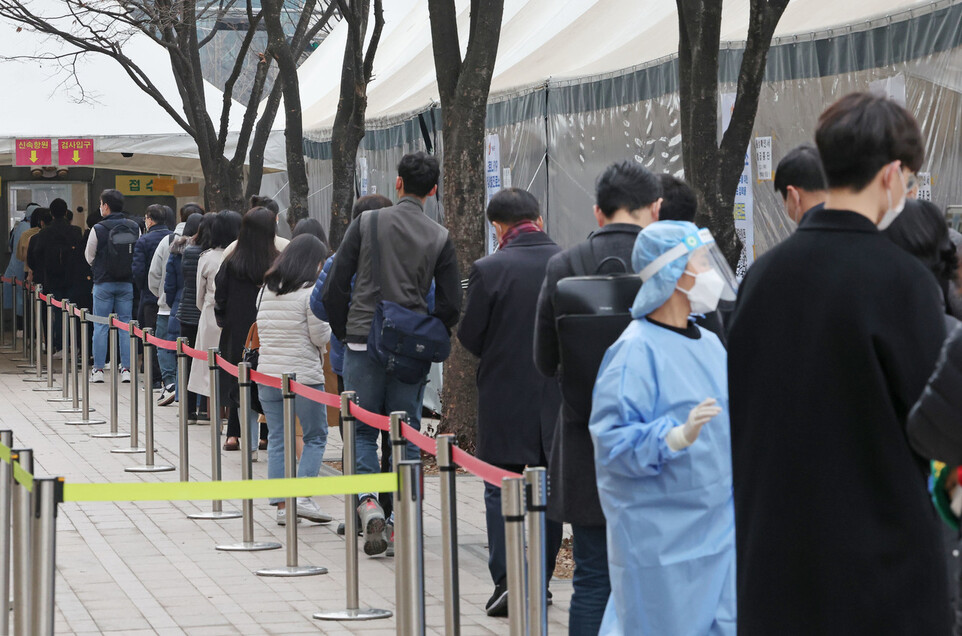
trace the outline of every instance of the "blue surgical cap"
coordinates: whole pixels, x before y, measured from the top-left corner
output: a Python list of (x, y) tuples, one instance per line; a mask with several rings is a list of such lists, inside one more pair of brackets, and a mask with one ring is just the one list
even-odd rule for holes
[[(659, 221), (649, 225), (638, 234), (632, 252), (632, 267), (637, 274), (660, 256), (676, 246), (683, 243), (687, 237), (697, 234), (699, 229), (693, 223), (682, 221)], [(643, 283), (635, 299), (631, 312), (633, 318), (644, 317), (668, 301), (675, 289), (688, 263), (690, 252), (686, 252), (669, 262)]]

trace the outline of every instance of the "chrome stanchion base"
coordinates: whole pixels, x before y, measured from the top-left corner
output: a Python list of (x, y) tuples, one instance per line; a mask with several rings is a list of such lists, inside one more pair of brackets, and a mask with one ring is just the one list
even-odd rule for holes
[(221, 551), (259, 551), (279, 549), (283, 546), (279, 543), (275, 542), (258, 542), (243, 542), (231, 544), (217, 545), (216, 544), (215, 549)]
[(41, 387), (37, 388), (33, 388), (32, 391), (35, 392), (62, 392), (62, 387)]
[(42, 376), (40, 377), (36, 377), (24, 378), (23, 380), (24, 382), (33, 383), (44, 382), (46, 384), (47, 380), (46, 376)]
[[(64, 408), (56, 410), (58, 413), (71, 414), (78, 414), (83, 413), (83, 408), (75, 408), (69, 407), (71, 408)], [(96, 410), (90, 407), (89, 411), (94, 411)]]
[(125, 433), (119, 432), (113, 433), (110, 432), (106, 433), (91, 434), (90, 437), (95, 438), (128, 438), (130, 433)]
[(88, 419), (84, 420), (70, 420), (63, 423), (66, 425), (100, 425), (108, 423), (104, 420), (99, 420)]
[(194, 513), (187, 515), (187, 518), (201, 520), (210, 520), (233, 519), (239, 518), (243, 515), (237, 511), (209, 511), (211, 512), (198, 513)]
[(320, 575), (328, 573), (328, 569), (324, 567), (314, 566), (308, 566), (288, 566), (276, 568), (269, 568), (255, 571), (255, 575), (266, 577), (300, 577), (305, 576)]
[(59, 403), (73, 402), (72, 398), (65, 398), (62, 397), (58, 398), (48, 398), (47, 401), (52, 403), (56, 403), (61, 402)]
[(175, 467), (170, 465), (157, 464), (150, 466), (145, 465), (139, 466), (134, 466), (125, 468), (125, 472), (138, 473), (148, 473), (167, 472), (175, 470)]
[(111, 453), (126, 454), (134, 454), (143, 453), (147, 452), (145, 447), (132, 448), (126, 447), (125, 448), (111, 449), (110, 451)]
[(35, 369), (35, 364), (30, 364), (28, 359), (24, 358), (15, 360), (18, 361), (22, 360), (28, 363), (24, 364), (20, 364), (16, 365), (16, 368), (23, 369), (28, 369), (23, 373), (30, 373), (29, 369)]
[(324, 611), (313, 614), (313, 618), (319, 620), (344, 621), (362, 621), (388, 618), (394, 615), (392, 612), (387, 610), (370, 608), (363, 608), (359, 609), (349, 609), (330, 611)]

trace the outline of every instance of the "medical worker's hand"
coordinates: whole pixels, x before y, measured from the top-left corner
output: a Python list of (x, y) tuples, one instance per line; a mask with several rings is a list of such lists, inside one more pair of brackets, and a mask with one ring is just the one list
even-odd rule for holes
[(678, 451), (688, 447), (697, 439), (704, 424), (722, 412), (722, 408), (717, 405), (717, 401), (712, 398), (707, 398), (690, 411), (686, 423), (670, 430), (666, 438), (667, 445), (674, 451)]

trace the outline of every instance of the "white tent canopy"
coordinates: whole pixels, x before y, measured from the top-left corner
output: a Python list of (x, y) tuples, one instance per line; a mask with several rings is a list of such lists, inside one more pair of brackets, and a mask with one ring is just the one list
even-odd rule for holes
[[(0, 19), (0, 59), (29, 55), (32, 59), (5, 59), (0, 67), (0, 83), (7, 87), (0, 122), (0, 165), (13, 165), (14, 138), (35, 137), (93, 137), (95, 141), (97, 167), (190, 176), (201, 176), (196, 143), (154, 99), (140, 89), (116, 61), (102, 54), (90, 53), (78, 57), (74, 66), (76, 78), (71, 75), (70, 58), (59, 61), (53, 58), (70, 52), (72, 48), (55, 39)], [(142, 68), (161, 93), (180, 113), (182, 104), (167, 53), (145, 35), (134, 35), (123, 45), (123, 52)], [(265, 169), (286, 170), (283, 140), (279, 134), (274, 134), (265, 153)], [(222, 92), (205, 81), (207, 107), (216, 126), (219, 121), (223, 100)], [(55, 0), (35, 0), (27, 5), (36, 14), (47, 16), (63, 15), (63, 4)], [(237, 130), (245, 108), (235, 101), (231, 103), (230, 128)], [(231, 153), (236, 144), (236, 135), (229, 135), (226, 152)], [(133, 153), (132, 157), (123, 157), (121, 153)]]
[[(584, 77), (616, 72), (676, 54), (678, 41), (677, 17), (674, 2), (663, 0), (506, 0), (498, 56), (491, 89), (492, 95), (554, 80)], [(438, 101), (427, 1), (421, 0), (393, 0), (384, 4), (385, 26), (375, 60), (374, 77), (368, 91), (367, 119), (374, 127), (410, 113), (421, 110)], [(346, 23), (339, 24), (321, 47), (299, 69), (305, 131), (314, 131), (317, 139), (327, 138), (336, 112), (342, 59), (346, 35)], [(809, 34), (839, 26), (850, 26), (929, 2), (905, 4), (904, 0), (792, 0), (779, 23), (774, 37)], [(725, 0), (721, 34), (722, 43), (744, 41), (749, 19), (749, 0)], [(466, 48), (470, 2), (457, 0), (461, 48)]]

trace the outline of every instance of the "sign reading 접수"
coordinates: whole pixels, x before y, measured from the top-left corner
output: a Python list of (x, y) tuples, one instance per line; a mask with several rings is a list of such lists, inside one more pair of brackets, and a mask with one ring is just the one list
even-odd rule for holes
[(146, 175), (117, 175), (115, 179), (115, 188), (125, 196), (175, 196), (176, 179), (169, 177)]

